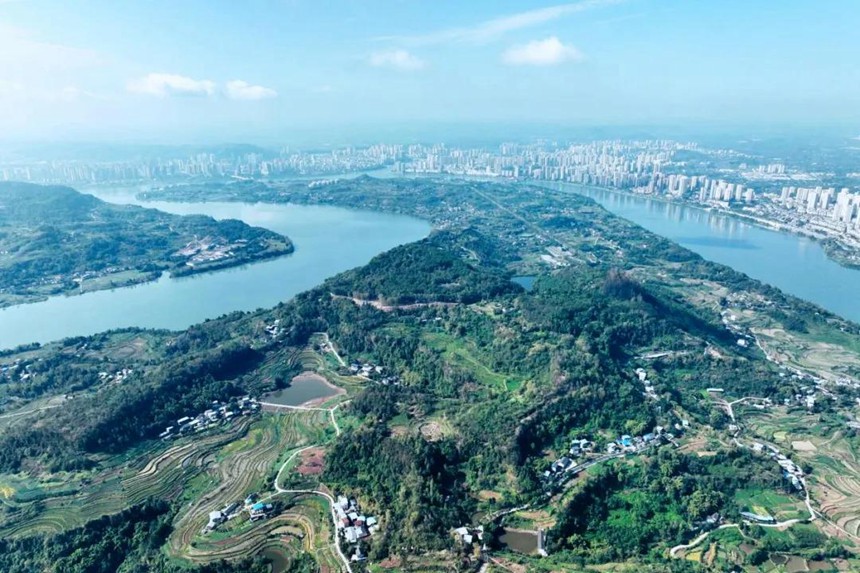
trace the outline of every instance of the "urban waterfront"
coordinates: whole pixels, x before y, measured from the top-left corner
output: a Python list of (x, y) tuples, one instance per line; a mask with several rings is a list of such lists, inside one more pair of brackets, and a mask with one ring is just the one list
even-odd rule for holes
[(592, 198), (613, 213), (680, 244), (709, 260), (723, 264), (798, 297), (810, 301), (847, 319), (860, 323), (860, 271), (844, 267), (827, 257), (820, 244), (813, 239), (785, 232), (769, 230), (726, 215), (701, 209), (605, 189), (569, 184), (545, 184), (552, 188), (569, 190)]

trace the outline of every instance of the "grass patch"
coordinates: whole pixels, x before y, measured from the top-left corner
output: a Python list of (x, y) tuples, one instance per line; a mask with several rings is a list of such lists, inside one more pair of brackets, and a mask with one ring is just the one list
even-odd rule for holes
[(523, 381), (515, 379), (494, 371), (489, 368), (475, 355), (475, 351), (462, 339), (457, 339), (442, 333), (433, 333), (424, 335), (424, 341), (432, 348), (442, 353), (446, 361), (470, 373), (476, 382), (488, 388), (506, 391), (514, 391), (522, 386)]
[(802, 503), (797, 499), (785, 494), (770, 490), (755, 488), (747, 488), (737, 492), (735, 496), (736, 503), (740, 506), (756, 513), (766, 515), (771, 515), (779, 521), (790, 519), (808, 517), (807, 513), (802, 510)]

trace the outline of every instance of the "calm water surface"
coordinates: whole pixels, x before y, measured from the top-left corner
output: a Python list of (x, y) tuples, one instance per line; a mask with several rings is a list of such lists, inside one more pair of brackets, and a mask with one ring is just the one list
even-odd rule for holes
[(732, 217), (692, 207), (683, 206), (607, 190), (564, 184), (561, 188), (591, 197), (611, 212), (627, 219), (657, 234), (672, 240), (712, 261), (721, 263), (796, 296), (813, 302), (843, 317), (860, 323), (860, 271), (846, 268), (828, 258), (818, 242), (808, 238), (755, 226)]
[(294, 243), (295, 252), (285, 257), (232, 269), (177, 279), (165, 277), (157, 281), (126, 288), (93, 292), (78, 296), (57, 296), (42, 302), (0, 309), (0, 349), (31, 342), (46, 342), (72, 336), (93, 334), (114, 328), (131, 327), (179, 329), (237, 310), (248, 311), (273, 306), (317, 285), (337, 273), (365, 264), (374, 256), (396, 246), (421, 239), (429, 234), (431, 225), (415, 218), (331, 207), (270, 204), (138, 202), (131, 191), (113, 192), (99, 191), (96, 196), (115, 203), (134, 203), (178, 214), (208, 214), (218, 219), (235, 218), (288, 235)]
[(502, 533), (499, 537), (499, 542), (506, 547), (517, 552), (527, 554), (535, 554), (538, 550), (538, 534), (535, 532), (512, 529), (504, 529)]
[(266, 394), (261, 397), (261, 401), (291, 406), (299, 406), (309, 401), (336, 395), (337, 390), (333, 388), (317, 375), (306, 375), (302, 374), (293, 378), (289, 387)]
[(536, 276), (516, 276), (511, 278), (511, 281), (523, 287), (527, 291), (531, 291), (534, 285), (535, 279), (536, 281)]
[[(177, 329), (236, 310), (250, 310), (274, 306), (344, 270), (365, 264), (374, 256), (395, 246), (421, 239), (431, 231), (428, 223), (407, 217), (329, 207), (267, 204), (138, 202), (130, 191), (114, 192), (99, 191), (98, 197), (112, 202), (141, 204), (177, 214), (203, 213), (219, 218), (235, 218), (288, 235), (294, 242), (297, 251), (288, 257), (228, 270), (179, 279), (168, 278), (138, 286), (69, 297), (54, 297), (44, 302), (0, 310), (0, 349), (34, 341), (45, 342), (69, 336), (94, 334), (108, 329), (132, 326)], [(592, 197), (610, 211), (690, 249), (708, 259), (726, 265), (860, 323), (860, 271), (848, 269), (830, 260), (816, 241), (791, 234), (764, 229), (724, 215), (612, 191), (562, 184), (563, 189)]]

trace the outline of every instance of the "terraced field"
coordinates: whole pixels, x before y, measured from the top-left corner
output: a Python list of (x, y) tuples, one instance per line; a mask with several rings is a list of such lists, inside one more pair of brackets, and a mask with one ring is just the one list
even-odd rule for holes
[[(292, 411), (284, 414), (266, 414), (241, 438), (210, 451), (205, 459), (206, 465), (205, 471), (211, 481), (211, 486), (192, 499), (174, 523), (174, 531), (169, 540), (169, 552), (174, 556), (200, 560), (207, 554), (194, 546), (202, 538), (200, 533), (208, 520), (208, 513), (236, 501), (242, 501), (249, 493), (269, 490), (278, 464), (286, 451), (322, 440), (329, 420), (327, 412)], [(237, 539), (236, 543), (245, 543), (245, 531)], [(249, 532), (265, 529), (260, 527), (252, 527)], [(254, 539), (260, 536), (253, 534)]]
[(210, 535), (197, 537), (184, 551), (183, 557), (198, 563), (205, 563), (223, 559), (232, 560), (275, 550), (288, 559), (290, 555), (300, 550), (313, 553), (321, 565), (328, 564), (331, 571), (338, 570), (339, 562), (331, 546), (332, 535), (327, 504), (317, 496), (298, 495), (282, 500), (287, 503), (287, 509), (273, 518), (252, 523), (245, 518), (235, 518), (244, 520), (225, 536)]
[[(181, 508), (174, 521), (174, 529), (165, 548), (172, 557), (201, 563), (264, 554), (285, 565), (299, 551), (310, 551), (324, 570), (339, 571), (343, 565), (334, 547), (330, 508), (326, 499), (319, 495), (274, 493), (274, 477), (294, 452), (307, 446), (328, 443), (336, 434), (335, 412), (322, 408), (314, 410), (283, 410), (240, 419), (211, 433), (196, 435), (173, 444), (141, 447), (140, 451), (105, 460), (100, 473), (34, 478), (0, 481), (0, 536), (21, 536), (38, 532), (61, 532), (151, 498), (176, 502)], [(255, 491), (282, 507), (279, 516), (253, 523), (245, 512), (211, 533), (202, 534), (209, 512), (243, 499)], [(335, 373), (341, 365), (332, 352), (321, 353), (311, 348), (280, 357), (293, 367), (318, 372), (337, 383), (354, 388), (368, 383), (364, 380)], [(302, 488), (319, 489), (316, 475), (301, 476), (294, 470), (301, 460), (297, 455), (284, 469), (284, 483), (301, 482)], [(343, 394), (328, 400), (332, 405), (343, 401)]]
[(53, 533), (80, 526), (93, 519), (118, 512), (131, 505), (141, 502), (150, 497), (170, 500), (175, 499), (202, 470), (209, 452), (244, 435), (252, 422), (247, 418), (243, 418), (217, 434), (199, 437), (192, 441), (171, 447), (154, 458), (141, 455), (124, 464), (118, 464), (107, 469), (90, 480), (83, 481), (75, 495), (56, 495), (47, 490), (37, 501), (17, 504), (19, 510), (3, 520), (0, 536), (19, 536), (42, 532)]
[(149, 497), (171, 500), (175, 499), (185, 491), (188, 483), (204, 471), (210, 461), (212, 451), (225, 446), (246, 435), (254, 422), (248, 418), (243, 418), (223, 432), (184, 444), (172, 447), (160, 455), (152, 459), (140, 470), (132, 474), (122, 482), (129, 504), (139, 503)]
[[(785, 412), (781, 409), (775, 409), (769, 412), (746, 413), (745, 419), (754, 433), (772, 441), (788, 452), (795, 461), (808, 464), (815, 469), (806, 480), (815, 505), (825, 518), (822, 526), (832, 534), (837, 535), (855, 543), (860, 543), (860, 457), (852, 444), (839, 427), (823, 421), (818, 415)], [(792, 444), (802, 446), (792, 451)]]

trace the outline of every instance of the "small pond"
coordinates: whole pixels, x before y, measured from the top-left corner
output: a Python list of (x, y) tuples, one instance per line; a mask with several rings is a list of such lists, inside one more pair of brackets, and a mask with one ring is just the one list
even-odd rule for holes
[(531, 291), (535, 282), (536, 276), (516, 276), (511, 279), (511, 281), (523, 287), (527, 291)]
[(288, 387), (261, 396), (261, 402), (290, 406), (298, 406), (337, 395), (340, 391), (317, 373), (307, 372), (293, 378)]
[(499, 539), (500, 543), (510, 550), (525, 554), (537, 554), (538, 550), (538, 536), (537, 532), (524, 530), (512, 529), (504, 529)]

